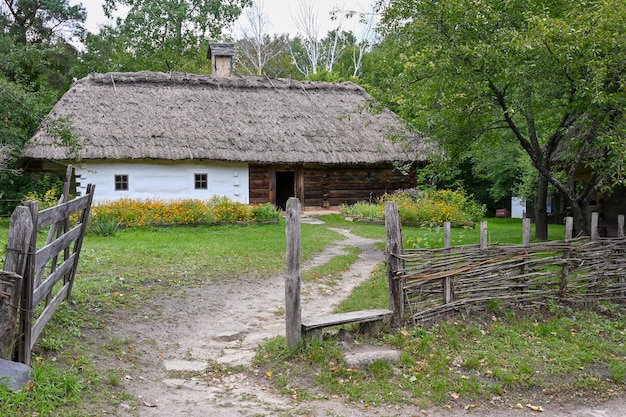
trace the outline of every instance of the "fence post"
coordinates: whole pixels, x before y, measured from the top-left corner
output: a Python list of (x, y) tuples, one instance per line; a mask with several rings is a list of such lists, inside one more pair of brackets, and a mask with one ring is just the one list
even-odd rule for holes
[(401, 327), (404, 314), (404, 305), (403, 280), (396, 279), (395, 272), (403, 269), (403, 263), (399, 256), (403, 254), (403, 243), (401, 223), (398, 209), (396, 203), (390, 202), (385, 202), (386, 248), (387, 273), (389, 292), (389, 304), (390, 308), (393, 312), (390, 323), (392, 327)]
[(525, 247), (526, 246), (530, 245), (531, 241), (531, 219), (529, 218), (524, 218), (523, 221), (523, 230), (522, 243)]
[[(618, 239), (624, 239), (625, 235), (624, 230), (624, 215), (618, 215), (618, 224), (617, 235)], [(620, 274), (619, 281), (622, 288), (623, 288), (621, 294), (621, 299), (626, 302), (626, 279), (623, 274)]]
[(488, 243), (488, 224), (486, 220), (482, 220), (480, 224), (480, 247), (481, 251), (483, 251), (487, 249)]
[(565, 220), (565, 233), (564, 237), (567, 241), (568, 240), (572, 239), (573, 235), (573, 217), (566, 217)]
[[(452, 278), (448, 276), (444, 278), (443, 282), (443, 286), (444, 304), (450, 303), (454, 301), (453, 286), (453, 282)], [(444, 222), (444, 244), (445, 256), (448, 257), (451, 246), (451, 222)]]
[(29, 210), (33, 227), (29, 244), (29, 254), (27, 258), (22, 284), (21, 310), (20, 319), (20, 334), (18, 350), (18, 361), (30, 366), (32, 325), (33, 319), (33, 303), (35, 256), (37, 245), (37, 240), (39, 204), (37, 201), (27, 201), (25, 204)]
[(0, 293), (6, 296), (0, 296), (0, 358), (11, 360), (15, 343), (15, 333), (21, 296), (22, 278), (24, 272), (33, 226), (30, 211), (25, 206), (18, 206), (11, 215), (8, 240), (3, 273), (0, 279)]
[[(561, 279), (559, 292), (559, 296), (562, 300), (566, 297), (568, 284), (569, 268), (569, 260), (571, 253), (571, 249), (566, 249), (563, 253), (562, 258)], [(573, 238), (573, 217), (565, 217), (565, 241), (568, 245), (572, 244), (569, 241)]]
[(301, 303), (300, 294), (301, 280), (300, 269), (301, 247), (300, 210), (300, 201), (296, 198), (290, 197), (287, 202), (285, 211), (286, 225), (286, 259), (285, 282), (286, 324), (286, 341), (288, 349), (295, 349), (301, 341)]
[(599, 240), (599, 230), (598, 226), (599, 222), (599, 216), (598, 212), (594, 212), (592, 213), (591, 222), (591, 240), (594, 241)]

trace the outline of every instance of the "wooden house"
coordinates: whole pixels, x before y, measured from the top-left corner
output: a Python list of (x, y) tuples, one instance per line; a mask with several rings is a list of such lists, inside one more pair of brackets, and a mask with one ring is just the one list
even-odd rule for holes
[(374, 199), (386, 192), (415, 186), (415, 175), (405, 175), (395, 167), (399, 163), (417, 166), (424, 160), (425, 142), (423, 138), (410, 136), (404, 126), (395, 115), (388, 111), (374, 113), (365, 109), (371, 97), (360, 87), (350, 82), (340, 83), (305, 82), (256, 76), (195, 75), (183, 73), (138, 72), (94, 74), (75, 82), (52, 110), (49, 119), (68, 118), (79, 143), (77, 153), (59, 144), (43, 123), (21, 155), (23, 166), (29, 170), (49, 170), (63, 172), (69, 163), (75, 166), (76, 191), (79, 195), (88, 183), (96, 184), (96, 201), (124, 198), (207, 199), (218, 194), (245, 203), (271, 202), (283, 208), (289, 196), (297, 196), (305, 207), (325, 207)]

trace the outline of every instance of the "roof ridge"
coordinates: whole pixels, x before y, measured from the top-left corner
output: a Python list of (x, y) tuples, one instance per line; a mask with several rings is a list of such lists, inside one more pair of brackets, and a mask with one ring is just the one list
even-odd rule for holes
[(236, 75), (225, 77), (206, 74), (193, 74), (181, 72), (167, 72), (140, 71), (136, 72), (123, 72), (91, 73), (86, 77), (78, 81), (102, 84), (139, 83), (170, 84), (181, 84), (214, 86), (218, 88), (257, 88), (282, 89), (349, 91), (367, 94), (362, 87), (350, 81), (338, 82), (304, 81), (282, 78), (273, 78), (266, 75), (259, 76), (253, 75)]

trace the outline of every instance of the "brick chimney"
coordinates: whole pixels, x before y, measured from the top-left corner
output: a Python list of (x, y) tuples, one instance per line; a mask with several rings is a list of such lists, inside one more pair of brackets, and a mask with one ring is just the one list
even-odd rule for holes
[(210, 61), (211, 59), (212, 71), (213, 75), (229, 77), (233, 72), (233, 57), (235, 54), (235, 48), (234, 44), (228, 43), (213, 43), (209, 45), (207, 56)]

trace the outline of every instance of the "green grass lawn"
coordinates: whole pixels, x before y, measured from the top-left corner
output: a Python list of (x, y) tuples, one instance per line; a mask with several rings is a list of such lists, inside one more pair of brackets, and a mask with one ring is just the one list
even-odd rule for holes
[[(397, 369), (386, 363), (377, 363), (367, 370), (357, 372), (345, 368), (335, 340), (305, 345), (297, 352), (287, 352), (280, 337), (261, 347), (259, 367), (274, 372), (276, 383), (304, 395), (340, 396), (355, 401), (378, 402), (418, 402), (444, 404), (457, 397), (470, 401), (481, 401), (498, 396), (523, 395), (539, 388), (558, 393), (624, 392), (626, 369), (626, 316), (622, 310), (605, 305), (610, 314), (574, 310), (556, 305), (528, 316), (501, 310), (495, 304), (489, 314), (473, 319), (461, 316), (427, 328), (418, 327), (385, 332), (377, 342), (396, 347), (402, 351), (402, 361)], [(83, 416), (105, 414), (128, 396), (114, 371), (95, 368), (91, 353), (81, 339), (88, 332), (98, 331), (113, 319), (114, 311), (140, 309), (156, 296), (176, 296), (187, 288), (208, 284), (217, 280), (265, 279), (284, 272), (285, 226), (283, 221), (277, 225), (134, 228), (121, 230), (113, 236), (105, 237), (90, 234), (85, 238), (72, 300), (63, 304), (43, 333), (36, 350), (41, 354), (32, 360), (38, 382), (33, 388), (15, 395), (0, 388), (0, 415), (22, 416), (41, 415)], [(382, 225), (344, 221), (339, 215), (323, 216), (326, 226), (302, 224), (302, 262), (343, 237), (329, 227), (347, 229), (359, 235), (384, 241), (385, 231)], [(344, 311), (387, 306), (386, 275), (382, 264), (371, 279), (356, 289), (338, 309)], [(357, 259), (358, 251), (348, 253), (304, 274), (303, 279), (331, 284)], [(521, 219), (489, 219), (490, 243), (521, 243)], [(406, 242), (421, 240), (432, 247), (442, 244), (440, 228), (405, 227), (403, 232)], [(477, 229), (452, 229), (453, 244), (479, 243)], [(309, 375), (317, 389), (294, 386), (302, 375)], [(561, 239), (564, 227), (550, 225), (550, 239)], [(8, 220), (0, 219), (0, 239), (7, 239)], [(4, 259), (5, 245), (0, 245), (0, 256)]]

